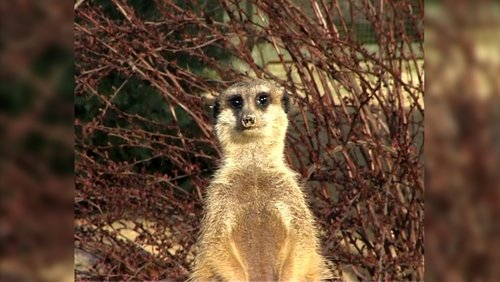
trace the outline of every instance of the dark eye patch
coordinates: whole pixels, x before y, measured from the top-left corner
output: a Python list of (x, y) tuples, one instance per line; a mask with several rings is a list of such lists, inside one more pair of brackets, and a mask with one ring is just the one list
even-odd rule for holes
[(271, 99), (270, 95), (266, 92), (262, 92), (257, 95), (257, 105), (262, 106), (266, 106), (270, 103)]
[(243, 99), (240, 95), (236, 95), (232, 97), (228, 100), (228, 101), (232, 108), (233, 107), (235, 109), (241, 109), (243, 106)]

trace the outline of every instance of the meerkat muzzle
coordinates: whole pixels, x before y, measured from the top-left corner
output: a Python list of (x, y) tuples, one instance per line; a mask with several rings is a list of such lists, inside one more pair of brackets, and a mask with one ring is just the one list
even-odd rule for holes
[(241, 121), (244, 128), (248, 128), (253, 127), (256, 123), (256, 119), (255, 115), (251, 114), (246, 114), (242, 117)]

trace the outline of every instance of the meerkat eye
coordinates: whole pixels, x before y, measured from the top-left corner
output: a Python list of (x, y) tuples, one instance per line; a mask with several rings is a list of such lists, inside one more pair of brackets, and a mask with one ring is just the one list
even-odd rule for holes
[(237, 95), (229, 99), (229, 102), (234, 109), (241, 109), (243, 105), (243, 100), (241, 96)]
[(265, 92), (261, 92), (257, 97), (257, 104), (261, 106), (265, 106), (269, 103), (270, 99), (270, 98), (269, 94)]

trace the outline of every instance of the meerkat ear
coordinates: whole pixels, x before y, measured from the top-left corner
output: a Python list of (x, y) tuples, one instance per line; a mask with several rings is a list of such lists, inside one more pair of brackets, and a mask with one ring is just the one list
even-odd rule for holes
[(216, 121), (218, 116), (220, 113), (220, 103), (218, 97), (218, 93), (212, 92), (208, 92), (201, 95), (202, 99), (204, 105), (208, 107), (211, 116), (214, 122)]
[(220, 113), (220, 104), (219, 99), (216, 99), (211, 107), (212, 111), (212, 117), (214, 121), (214, 123), (216, 122), (218, 117)]
[(281, 103), (285, 113), (288, 113), (290, 109), (290, 97), (287, 91), (283, 88), (282, 93)]

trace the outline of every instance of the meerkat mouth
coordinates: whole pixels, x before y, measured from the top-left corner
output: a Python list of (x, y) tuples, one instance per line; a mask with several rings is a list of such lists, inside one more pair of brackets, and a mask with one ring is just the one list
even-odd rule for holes
[(258, 127), (253, 126), (255, 127), (242, 127), (241, 131), (253, 131), (261, 129)]
[(240, 125), (236, 127), (237, 131), (242, 132), (252, 132), (262, 130), (264, 126), (260, 125), (257, 125), (247, 126)]
[(243, 135), (244, 136), (259, 136), (263, 135), (264, 131), (263, 133), (264, 127), (262, 126), (255, 126), (251, 127), (246, 127), (248, 128), (243, 127), (238, 130), (238, 133)]
[(259, 138), (264, 136), (263, 131), (262, 133), (262, 128), (258, 127), (251, 127), (247, 128), (241, 128), (235, 131), (235, 136), (237, 139), (244, 138), (244, 139), (251, 138), (251, 139), (255, 138)]

